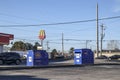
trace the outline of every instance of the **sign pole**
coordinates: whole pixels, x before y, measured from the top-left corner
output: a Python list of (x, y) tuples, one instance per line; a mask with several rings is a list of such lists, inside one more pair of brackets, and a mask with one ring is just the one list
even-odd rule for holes
[(43, 40), (41, 40), (41, 41), (42, 51), (43, 49)]

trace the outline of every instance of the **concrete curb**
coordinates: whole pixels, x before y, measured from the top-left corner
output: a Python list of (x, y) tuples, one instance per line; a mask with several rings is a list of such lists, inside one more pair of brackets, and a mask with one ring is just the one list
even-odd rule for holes
[(120, 65), (120, 63), (100, 63), (96, 64), (85, 64), (79, 65), (69, 64), (65, 64), (61, 65), (63, 64), (59, 65), (55, 65), (41, 66), (0, 66), (0, 70), (15, 70), (28, 69), (39, 69), (52, 68), (61, 68), (74, 67), (79, 67), (92, 66), (96, 66), (109, 65)]
[(17, 67), (13, 66), (12, 68), (12, 66), (4, 67), (0, 67), (0, 70), (15, 70), (28, 69), (39, 69), (52, 68), (59, 68), (72, 67), (82, 67), (84, 65), (58, 65), (52, 66), (54, 65), (50, 66), (49, 65), (47, 66), (22, 66), (18, 67), (17, 65)]

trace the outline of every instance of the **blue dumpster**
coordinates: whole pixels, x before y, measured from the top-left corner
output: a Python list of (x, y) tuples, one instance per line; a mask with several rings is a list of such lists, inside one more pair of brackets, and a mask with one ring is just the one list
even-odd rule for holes
[(74, 64), (94, 64), (94, 54), (91, 49), (75, 49), (74, 52)]
[(27, 56), (27, 66), (37, 66), (44, 65), (48, 65), (48, 53), (44, 50), (29, 50)]

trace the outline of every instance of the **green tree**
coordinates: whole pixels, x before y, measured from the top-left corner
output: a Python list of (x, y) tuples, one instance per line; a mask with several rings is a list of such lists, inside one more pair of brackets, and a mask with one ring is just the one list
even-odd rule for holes
[(34, 47), (33, 45), (33, 50), (37, 50), (37, 47), (40, 46), (42, 46), (37, 42), (36, 41)]
[(26, 49), (27, 50), (33, 50), (33, 45), (30, 43), (25, 43)]
[(70, 54), (73, 58), (74, 54), (74, 47), (71, 47), (69, 51)]
[(54, 59), (55, 59), (55, 55), (57, 55), (57, 50), (55, 49), (53, 49), (51, 53), (51, 58)]
[(11, 50), (20, 51), (25, 51), (26, 49), (25, 43), (21, 41), (16, 41), (11, 48)]

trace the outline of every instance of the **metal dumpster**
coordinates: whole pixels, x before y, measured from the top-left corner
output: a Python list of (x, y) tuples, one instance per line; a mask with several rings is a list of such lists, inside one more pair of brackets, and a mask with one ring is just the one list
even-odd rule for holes
[(44, 50), (29, 50), (27, 56), (27, 66), (37, 66), (44, 65), (48, 65), (48, 53)]
[(75, 49), (74, 52), (74, 64), (94, 64), (94, 54), (92, 50), (90, 49)]

